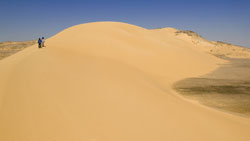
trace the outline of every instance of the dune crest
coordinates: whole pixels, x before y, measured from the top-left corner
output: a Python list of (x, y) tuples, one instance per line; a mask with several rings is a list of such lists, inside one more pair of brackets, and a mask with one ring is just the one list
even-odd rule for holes
[(237, 58), (250, 58), (250, 49), (228, 43), (227, 43), (220, 41), (210, 41), (204, 38), (197, 33), (192, 31), (184, 30), (185, 31), (175, 29), (173, 28), (163, 28), (161, 29), (156, 29), (159, 30), (172, 34), (172, 36), (174, 36), (177, 38), (190, 43), (194, 46), (201, 49), (210, 54), (214, 55), (218, 57)]
[(186, 101), (179, 97), (171, 87), (174, 82), (184, 78), (202, 75), (216, 69), (220, 63), (226, 62), (207, 53), (203, 50), (194, 46), (191, 42), (179, 39), (167, 30), (150, 30), (124, 23), (112, 22), (99, 22), (79, 25), (66, 29), (46, 41), (46, 47), (41, 49), (35, 47), (26, 49), (12, 56), (0, 61), (0, 140), (7, 141), (45, 141), (49, 140), (58, 141), (84, 140), (89, 141), (122, 141), (129, 140), (140, 141), (165, 140), (178, 141), (184, 140), (201, 141), (221, 140), (234, 141), (250, 141), (250, 120), (220, 112)]

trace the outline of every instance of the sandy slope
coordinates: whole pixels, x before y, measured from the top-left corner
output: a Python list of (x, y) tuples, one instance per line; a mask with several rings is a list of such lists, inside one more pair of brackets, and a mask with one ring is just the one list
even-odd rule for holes
[(200, 141), (213, 141), (217, 140), (236, 141), (250, 141), (250, 120), (215, 111), (186, 101), (180, 97), (170, 88), (175, 81), (188, 77), (202, 75), (215, 69), (217, 65), (225, 62), (208, 54), (189, 43), (175, 37), (169, 32), (157, 30), (149, 30), (123, 23), (105, 22), (99, 22), (74, 26), (67, 29), (47, 40), (45, 48), (39, 50), (36, 46), (24, 50), (0, 62), (0, 141), (7, 141), (133, 141), (181, 141), (185, 140)]
[(20, 41), (22, 42), (12, 41), (0, 42), (0, 60), (13, 54), (17, 53), (17, 52), (22, 50), (27, 47), (31, 46), (37, 43), (37, 41), (36, 40), (32, 40), (30, 41)]
[(161, 32), (166, 32), (179, 39), (189, 43), (196, 47), (197, 48), (201, 49), (208, 53), (219, 57), (236, 58), (250, 58), (250, 49), (235, 45), (219, 41), (211, 41), (207, 40), (195, 32), (191, 31), (185, 31), (179, 30), (172, 28), (164, 28), (160, 29), (155, 29), (156, 31)]

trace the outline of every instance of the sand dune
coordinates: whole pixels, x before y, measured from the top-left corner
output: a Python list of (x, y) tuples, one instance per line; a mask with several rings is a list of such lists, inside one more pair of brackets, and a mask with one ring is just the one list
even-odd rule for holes
[(250, 120), (213, 110), (185, 100), (172, 90), (172, 84), (181, 79), (203, 75), (216, 69), (218, 65), (226, 62), (193, 45), (193, 43), (176, 37), (173, 30), (149, 30), (129, 24), (113, 22), (99, 22), (74, 26), (63, 31), (46, 41), (46, 48), (39, 49), (35, 46), (24, 50), (12, 56), (0, 61), (0, 141), (76, 141), (80, 140), (89, 141), (170, 141), (181, 141), (185, 140), (200, 141), (222, 140), (229, 141), (250, 141)]
[(250, 49), (235, 45), (232, 45), (232, 44), (219, 41), (210, 41), (204, 38), (195, 32), (191, 31), (183, 31), (171, 28), (162, 28), (164, 29), (159, 29), (172, 34), (172, 36), (174, 36), (177, 38), (190, 43), (194, 46), (203, 50), (208, 53), (216, 56), (226, 58), (224, 57), (231, 58), (250, 58)]

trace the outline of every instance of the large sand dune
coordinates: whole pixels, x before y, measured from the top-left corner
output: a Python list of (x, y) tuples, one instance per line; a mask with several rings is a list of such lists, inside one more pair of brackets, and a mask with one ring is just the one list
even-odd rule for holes
[(35, 46), (24, 50), (12, 56), (0, 61), (0, 141), (167, 141), (250, 141), (250, 120), (213, 110), (185, 100), (172, 90), (172, 84), (181, 79), (203, 75), (214, 70), (225, 61), (213, 56), (198, 48), (189, 42), (176, 37), (169, 30), (149, 30), (139, 27), (123, 23), (109, 22), (99, 22), (74, 26), (63, 31), (46, 41), (46, 48), (39, 49)]

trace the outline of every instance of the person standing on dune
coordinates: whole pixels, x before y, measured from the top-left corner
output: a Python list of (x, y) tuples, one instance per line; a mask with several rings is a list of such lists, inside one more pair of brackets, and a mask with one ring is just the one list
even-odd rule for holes
[(42, 41), (40, 37), (38, 40), (38, 47), (41, 48), (42, 47), (41, 43), (42, 45)]
[(45, 47), (44, 42), (45, 44), (45, 39), (46, 38), (42, 37), (42, 47)]

